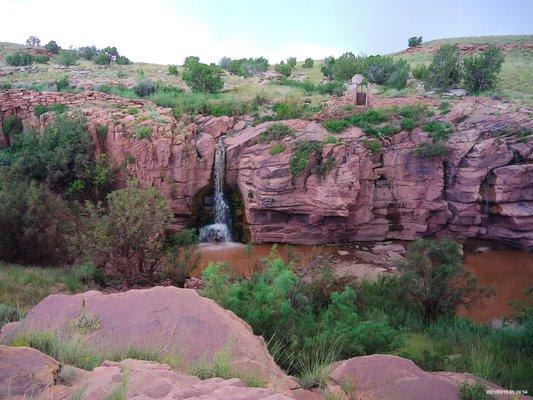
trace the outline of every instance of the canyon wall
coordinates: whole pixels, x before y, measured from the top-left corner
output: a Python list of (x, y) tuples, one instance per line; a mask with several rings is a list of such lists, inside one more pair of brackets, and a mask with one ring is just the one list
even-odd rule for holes
[[(282, 242), (308, 244), (343, 241), (378, 241), (388, 239), (410, 240), (427, 235), (492, 239), (533, 250), (533, 151), (531, 110), (485, 98), (467, 98), (455, 104), (451, 112), (436, 119), (453, 123), (455, 129), (448, 143), (449, 152), (445, 157), (423, 158), (414, 155), (413, 150), (428, 140), (428, 134), (418, 129), (398, 133), (375, 155), (363, 146), (367, 138), (360, 129), (353, 127), (338, 135), (339, 144), (324, 144), (321, 157), (310, 156), (308, 170), (296, 178), (290, 171), (291, 154), (301, 140), (323, 140), (328, 134), (320, 124), (312, 121), (293, 120), (285, 122), (297, 133), (281, 140), (285, 150), (279, 154), (271, 155), (272, 143), (263, 143), (256, 138), (272, 123), (246, 127), (245, 121), (229, 117), (200, 117), (195, 120), (175, 121), (170, 110), (158, 107), (148, 101), (124, 99), (96, 92), (73, 94), (8, 90), (0, 92), (0, 117), (15, 114), (22, 118), (25, 126), (43, 126), (51, 116), (46, 113), (37, 118), (32, 111), (37, 104), (63, 103), (80, 110), (87, 117), (89, 130), (95, 139), (97, 154), (105, 153), (115, 164), (123, 166), (124, 176), (133, 175), (144, 184), (158, 187), (168, 199), (175, 214), (177, 226), (196, 222), (212, 189), (212, 170), (216, 139), (222, 135), (227, 148), (227, 190), (242, 197), (243, 225), (251, 240), (258, 242)], [(147, 126), (152, 134), (142, 139), (135, 136), (139, 126)], [(332, 162), (326, 172), (318, 173), (318, 163), (329, 158)], [(100, 125), (108, 127), (106, 136), (97, 133)]]

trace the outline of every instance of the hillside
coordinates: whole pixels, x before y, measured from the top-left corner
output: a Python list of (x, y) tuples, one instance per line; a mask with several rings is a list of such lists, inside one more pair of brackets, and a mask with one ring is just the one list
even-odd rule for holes
[(524, 104), (532, 105), (533, 99), (533, 57), (533, 35), (517, 35), (515, 36), (496, 36), (464, 37), (435, 40), (423, 43), (421, 46), (404, 50), (393, 54), (394, 57), (408, 61), (412, 67), (421, 64), (429, 64), (435, 51), (443, 44), (454, 44), (458, 45), (463, 54), (469, 55), (480, 51), (490, 45), (495, 45), (502, 49), (506, 57), (501, 71), (498, 91), (501, 98), (514, 100)]

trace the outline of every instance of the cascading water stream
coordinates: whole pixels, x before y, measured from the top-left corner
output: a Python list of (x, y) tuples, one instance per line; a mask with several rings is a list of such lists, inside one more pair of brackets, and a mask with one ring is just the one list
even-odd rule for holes
[(230, 227), (231, 220), (229, 207), (224, 197), (225, 169), (225, 154), (226, 150), (221, 138), (217, 143), (215, 151), (214, 170), (214, 223), (201, 228), (199, 232), (199, 240), (202, 242), (232, 242), (232, 237)]

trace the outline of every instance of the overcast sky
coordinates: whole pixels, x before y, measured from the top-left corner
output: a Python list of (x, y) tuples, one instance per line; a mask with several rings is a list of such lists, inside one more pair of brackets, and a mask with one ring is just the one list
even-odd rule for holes
[(266, 56), (272, 63), (292, 55), (301, 60), (307, 57), (319, 59), (329, 55), (338, 55), (345, 51), (370, 54), (394, 52), (405, 48), (408, 37), (416, 35), (428, 40), (447, 37), (533, 33), (533, 0), (337, 0), (151, 0), (147, 1), (95, 0), (0, 0), (0, 41), (23, 43), (29, 35), (37, 35), (43, 43), (55, 39), (61, 47), (92, 45), (99, 47), (116, 46), (121, 53), (138, 62), (147, 62), (181, 64), (185, 56), (198, 54), (203, 62), (216, 62), (224, 55), (232, 58)]

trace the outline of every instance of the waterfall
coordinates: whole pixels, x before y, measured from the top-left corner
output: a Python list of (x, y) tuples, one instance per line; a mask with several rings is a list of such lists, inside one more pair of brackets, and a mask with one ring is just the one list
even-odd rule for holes
[(202, 242), (231, 242), (232, 238), (230, 229), (231, 221), (229, 207), (224, 196), (225, 170), (225, 154), (226, 150), (221, 137), (216, 144), (214, 166), (214, 223), (201, 228), (199, 234), (199, 240)]

